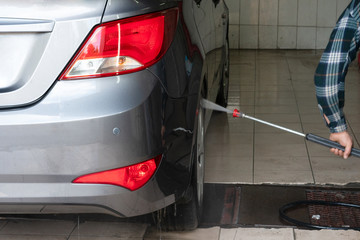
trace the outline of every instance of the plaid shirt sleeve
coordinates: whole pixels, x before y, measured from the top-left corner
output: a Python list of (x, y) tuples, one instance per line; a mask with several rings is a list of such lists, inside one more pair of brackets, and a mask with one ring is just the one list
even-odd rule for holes
[(314, 79), (316, 88), (316, 94), (320, 110), (321, 110), (322, 114), (326, 115), (330, 122), (328, 125), (331, 133), (344, 131), (347, 129), (346, 122), (343, 110), (345, 99), (345, 78), (349, 65), (356, 57), (356, 53), (359, 47), (359, 21), (360, 17), (359, 14), (360, 0), (353, 0), (345, 10), (344, 10), (330, 36), (330, 40), (320, 60), (316, 70)]

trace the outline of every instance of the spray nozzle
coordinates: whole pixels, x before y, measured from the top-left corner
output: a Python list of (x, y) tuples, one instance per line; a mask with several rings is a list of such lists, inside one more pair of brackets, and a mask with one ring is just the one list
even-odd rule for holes
[(236, 109), (234, 109), (233, 113), (233, 117), (241, 117), (241, 112), (240, 112)]

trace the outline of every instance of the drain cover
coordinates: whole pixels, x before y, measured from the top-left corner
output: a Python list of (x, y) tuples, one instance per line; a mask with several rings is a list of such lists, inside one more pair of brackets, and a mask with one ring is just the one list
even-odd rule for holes
[[(360, 228), (360, 209), (355, 207), (347, 206), (342, 206), (326, 204), (317, 205), (308, 205), (308, 209), (309, 213), (310, 221), (312, 225), (324, 226), (336, 228)], [(360, 192), (348, 191), (334, 191), (312, 190), (306, 190), (306, 196), (307, 200), (312, 201), (319, 201), (360, 205)]]

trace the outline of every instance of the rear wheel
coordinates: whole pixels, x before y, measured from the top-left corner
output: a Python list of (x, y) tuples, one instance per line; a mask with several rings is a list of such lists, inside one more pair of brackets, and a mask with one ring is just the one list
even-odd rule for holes
[(200, 106), (198, 109), (196, 139), (195, 148), (193, 152), (193, 168), (191, 184), (183, 200), (157, 212), (156, 221), (160, 229), (171, 231), (180, 231), (196, 229), (200, 221), (202, 212), (204, 183), (204, 138), (205, 134), (204, 121), (204, 111)]

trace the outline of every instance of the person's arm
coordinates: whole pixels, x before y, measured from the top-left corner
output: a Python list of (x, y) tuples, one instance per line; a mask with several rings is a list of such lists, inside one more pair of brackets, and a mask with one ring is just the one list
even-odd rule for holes
[[(357, 49), (359, 48), (359, 34), (357, 28), (357, 20), (350, 14), (351, 9), (347, 8), (342, 15), (332, 33), (328, 44), (321, 58), (315, 74), (316, 93), (319, 106), (323, 114), (331, 133), (330, 135), (330, 139), (339, 143), (345, 147), (345, 152), (335, 149), (331, 149), (332, 152), (337, 155), (346, 158), (349, 156), (353, 142), (348, 132), (345, 118), (343, 110), (345, 99), (345, 76), (346, 76), (349, 64), (356, 58)], [(348, 6), (353, 6), (355, 0)]]

